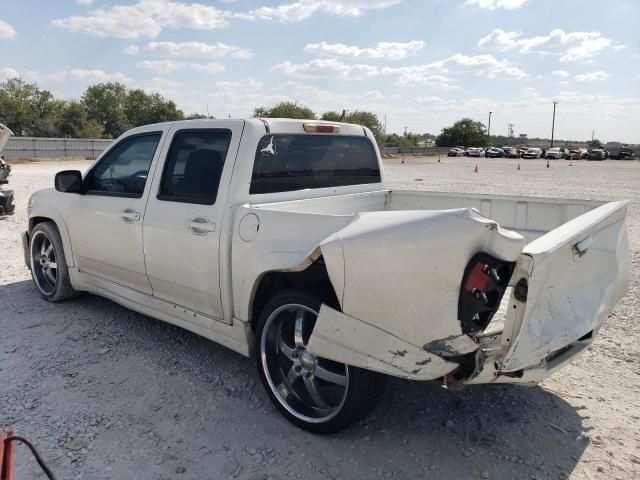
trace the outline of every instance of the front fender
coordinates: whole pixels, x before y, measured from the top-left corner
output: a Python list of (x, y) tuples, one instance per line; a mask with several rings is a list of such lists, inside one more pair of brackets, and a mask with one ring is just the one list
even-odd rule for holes
[(62, 241), (66, 262), (68, 267), (75, 267), (75, 262), (71, 240), (66, 222), (58, 209), (52, 206), (56, 204), (54, 199), (49, 197), (56, 196), (53, 190), (47, 190), (34, 193), (31, 199), (31, 208), (29, 214), (29, 225), (31, 224), (31, 220), (37, 218), (44, 218), (49, 219), (55, 223), (59, 231)]

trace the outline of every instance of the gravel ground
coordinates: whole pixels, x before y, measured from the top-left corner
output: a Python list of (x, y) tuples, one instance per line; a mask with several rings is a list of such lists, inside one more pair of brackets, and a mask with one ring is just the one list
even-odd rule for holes
[[(281, 418), (260, 386), (252, 361), (195, 335), (125, 309), (109, 301), (89, 295), (58, 305), (41, 301), (23, 264), (19, 235), (26, 223), (26, 200), (34, 190), (52, 185), (56, 170), (86, 167), (86, 162), (31, 163), (15, 165), (10, 181), (17, 194), (17, 215), (0, 223), (0, 429), (13, 427), (39, 446), (59, 478), (196, 479), (210, 478), (267, 479), (366, 479), (375, 478), (418, 479), (486, 478), (497, 479), (626, 479), (640, 477), (640, 162), (553, 162), (548, 170), (543, 161), (521, 161), (521, 170), (516, 170), (517, 160), (442, 158), (387, 160), (388, 182), (395, 188), (605, 199), (630, 198), (629, 220), (633, 264), (630, 293), (622, 300), (588, 352), (537, 388), (510, 386), (478, 386), (455, 392), (430, 384), (390, 379), (381, 404), (368, 419), (337, 435), (319, 438), (298, 430)], [(41, 475), (24, 446), (17, 451), (17, 479)]]

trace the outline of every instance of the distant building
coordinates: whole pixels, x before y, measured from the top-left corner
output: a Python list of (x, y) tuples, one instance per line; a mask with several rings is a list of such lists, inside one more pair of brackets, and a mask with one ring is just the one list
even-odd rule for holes
[(521, 133), (520, 135), (519, 133), (519, 138), (523, 140), (527, 140), (528, 136), (526, 133)]

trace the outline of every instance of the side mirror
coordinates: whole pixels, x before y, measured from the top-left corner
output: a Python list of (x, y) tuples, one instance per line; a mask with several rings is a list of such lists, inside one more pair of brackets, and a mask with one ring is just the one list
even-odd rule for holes
[(80, 193), (82, 188), (82, 175), (80, 171), (76, 170), (66, 170), (57, 173), (55, 177), (55, 189), (60, 192), (73, 193)]

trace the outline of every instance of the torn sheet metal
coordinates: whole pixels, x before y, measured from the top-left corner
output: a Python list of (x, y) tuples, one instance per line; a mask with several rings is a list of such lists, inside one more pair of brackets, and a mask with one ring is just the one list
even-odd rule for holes
[(441, 377), (457, 368), (458, 364), (447, 361), (432, 353), (428, 352), (385, 331), (324, 305), (321, 309), (307, 347), (310, 352), (318, 356), (354, 366), (408, 379), (421, 380), (430, 380)]
[[(457, 317), (460, 284), (465, 267), (476, 252), (482, 251), (506, 261), (516, 261), (525, 244), (525, 239), (517, 233), (502, 228), (473, 209), (457, 209), (438, 211), (419, 211), (367, 212), (358, 214), (350, 224), (329, 237), (320, 246), (332, 283), (336, 288), (343, 312), (393, 336), (418, 347), (462, 336), (461, 324)], [(467, 343), (458, 354), (470, 351)], [(383, 352), (373, 352), (377, 357)]]

